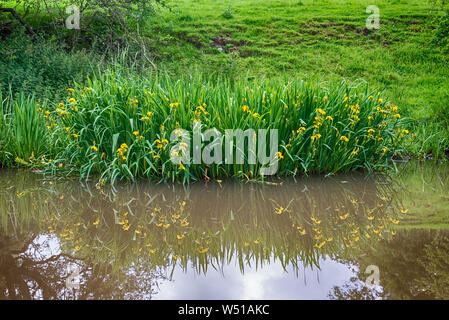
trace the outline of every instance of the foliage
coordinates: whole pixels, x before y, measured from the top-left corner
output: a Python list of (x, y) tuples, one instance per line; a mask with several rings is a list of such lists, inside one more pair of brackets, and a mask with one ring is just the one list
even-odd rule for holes
[(0, 166), (4, 166), (9, 158), (9, 154), (5, 147), (10, 144), (11, 134), (11, 129), (10, 120), (8, 116), (9, 111), (8, 108), (7, 100), (3, 98), (1, 91), (0, 92)]
[[(51, 12), (58, 15), (60, 19), (65, 16), (67, 6), (76, 5), (80, 10), (82, 12), (89, 10), (97, 11), (99, 13), (106, 13), (107, 16), (118, 22), (123, 19), (126, 15), (133, 14), (140, 17), (145, 16), (149, 11), (153, 11), (153, 5), (156, 3), (161, 3), (164, 1), (158, 0), (76, 0), (58, 0), (54, 1), (36, 0), (14, 0), (14, 6), (22, 9), (26, 13), (32, 12), (37, 13), (44, 11)], [(11, 4), (11, 1), (4, 0), (0, 0), (0, 6), (6, 6)]]
[(47, 130), (44, 119), (39, 111), (43, 109), (37, 104), (32, 96), (25, 96), (22, 92), (14, 102), (13, 108), (12, 127), (13, 129), (12, 134), (13, 134), (11, 147), (13, 151), (11, 152), (15, 157), (19, 157), (21, 159), (29, 159), (34, 157), (38, 157), (45, 154), (49, 149), (47, 137), (48, 137)]
[(11, 165), (14, 158), (22, 164), (29, 164), (25, 162), (20, 159), (32, 160), (36, 157), (40, 157), (51, 150), (48, 140), (49, 137), (44, 118), (39, 110), (43, 110), (32, 96), (27, 96), (22, 93), (15, 100), (9, 101), (7, 99), (3, 100), (0, 92), (1, 105), (0, 118), (0, 133), (2, 134), (0, 140), (0, 164), (7, 164)]
[(91, 72), (91, 64), (102, 60), (84, 51), (72, 52), (67, 52), (60, 48), (55, 41), (45, 40), (43, 38), (35, 39), (25, 36), (23, 33), (19, 32), (8, 39), (0, 40), (0, 90), (4, 96), (12, 93), (13, 97), (20, 92), (26, 95), (33, 95), (41, 99), (46, 98), (54, 99), (65, 93), (65, 89), (75, 81), (80, 82), (84, 81)]
[(415, 121), (410, 123), (408, 127), (412, 133), (405, 143), (405, 148), (410, 155), (417, 158), (426, 159), (430, 158), (439, 159), (443, 159), (447, 156), (449, 156), (448, 149), (449, 151), (449, 127), (443, 122), (435, 122)]
[[(119, 70), (104, 73), (90, 80), (87, 87), (70, 88), (68, 97), (46, 111), (50, 113), (48, 120), (54, 124), (50, 130), (58, 139), (62, 153), (55, 155), (55, 163), (64, 163), (64, 170), (78, 171), (82, 178), (87, 178), (93, 173), (101, 174), (101, 180), (114, 182), (117, 178), (133, 180), (139, 177), (186, 181), (206, 178), (227, 177), (255, 178), (259, 176), (260, 165), (248, 164), (248, 151), (245, 149), (245, 164), (174, 164), (170, 161), (171, 149), (179, 141), (170, 141), (170, 133), (181, 128), (192, 132), (194, 121), (201, 121), (201, 131), (214, 127), (224, 135), (225, 129), (278, 129), (279, 147), (276, 157), (279, 161), (278, 175), (292, 175), (316, 173), (332, 173), (364, 168), (371, 170), (387, 167), (391, 156), (401, 151), (401, 139), (409, 132), (401, 127), (402, 120), (397, 107), (385, 100), (378, 91), (371, 92), (365, 87), (352, 87), (346, 83), (322, 85), (300, 81), (272, 81), (250, 82), (243, 79), (233, 83), (225, 79), (206, 78), (197, 73), (185, 79), (177, 80), (169, 76), (137, 77)], [(209, 143), (204, 140), (203, 147)]]

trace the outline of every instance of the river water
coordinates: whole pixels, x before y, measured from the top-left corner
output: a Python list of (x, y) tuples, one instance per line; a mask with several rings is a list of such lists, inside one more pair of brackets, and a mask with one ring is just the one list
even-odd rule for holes
[(0, 299), (417, 299), (449, 299), (449, 164), (431, 162), (398, 164), (398, 172), (385, 175), (346, 174), (329, 177), (305, 177), (294, 180), (278, 180), (263, 184), (228, 181), (199, 182), (188, 186), (142, 182), (132, 185), (118, 185), (113, 188), (15, 170), (0, 170)]

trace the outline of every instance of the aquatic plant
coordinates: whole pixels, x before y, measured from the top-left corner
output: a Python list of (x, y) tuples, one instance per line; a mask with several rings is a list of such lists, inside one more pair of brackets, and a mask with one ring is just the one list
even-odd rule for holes
[[(215, 163), (211, 164), (173, 163), (170, 159), (173, 146), (179, 142), (170, 140), (170, 135), (173, 131), (183, 129), (192, 132), (195, 123), (201, 123), (201, 130), (216, 129), (223, 134), (226, 129), (278, 129), (279, 144), (276, 157), (279, 165), (277, 176), (290, 176), (315, 173), (331, 173), (361, 169), (375, 170), (387, 167), (392, 156), (401, 150), (401, 139), (409, 132), (401, 127), (402, 120), (397, 107), (386, 100), (379, 91), (370, 91), (363, 85), (355, 86), (345, 82), (326, 85), (301, 81), (268, 81), (252, 82), (242, 79), (235, 82), (226, 79), (206, 78), (198, 73), (180, 80), (161, 75), (146, 79), (121, 72), (109, 71), (90, 80), (87, 87), (69, 88), (67, 98), (49, 107), (45, 112), (50, 123), (49, 132), (56, 138), (54, 147), (57, 152), (51, 166), (52, 170), (78, 174), (83, 179), (89, 179), (94, 173), (99, 181), (115, 183), (117, 179), (133, 180), (143, 177), (153, 179), (186, 181), (224, 177), (259, 178), (261, 165), (248, 162), (249, 152), (245, 150), (244, 163), (240, 164)], [(209, 141), (202, 141), (202, 151)]]

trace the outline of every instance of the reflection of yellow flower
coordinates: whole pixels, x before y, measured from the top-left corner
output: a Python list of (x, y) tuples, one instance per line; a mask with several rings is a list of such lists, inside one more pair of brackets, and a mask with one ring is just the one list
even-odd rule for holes
[(321, 223), (321, 220), (318, 219), (312, 216), (311, 219), (314, 223), (319, 224)]
[(322, 242), (318, 244), (316, 244), (313, 246), (319, 249), (324, 246), (324, 244), (327, 242), (325, 241)]
[(188, 226), (189, 224), (190, 223), (186, 220), (184, 220), (181, 222), (181, 226), (184, 227)]
[(341, 216), (338, 217), (342, 220), (345, 220), (349, 215), (349, 213), (347, 213)]
[(198, 250), (199, 253), (204, 253), (208, 252), (209, 248), (199, 247)]
[(390, 221), (395, 224), (398, 224), (400, 221), (398, 219), (390, 218)]
[(285, 209), (285, 207), (284, 209), (281, 205), (279, 208), (275, 210), (275, 213), (279, 215), (283, 213)]

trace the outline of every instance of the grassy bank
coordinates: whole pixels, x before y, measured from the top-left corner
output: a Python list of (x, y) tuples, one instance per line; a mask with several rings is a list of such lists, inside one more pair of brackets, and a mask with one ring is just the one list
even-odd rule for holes
[[(248, 73), (254, 77), (272, 77), (282, 73), (302, 79), (309, 78), (321, 80), (364, 79), (374, 87), (385, 88), (387, 95), (405, 111), (416, 118), (424, 118), (444, 112), (448, 116), (447, 108), (449, 80), (448, 57), (431, 43), (437, 23), (435, 19), (438, 15), (426, 1), (360, 1), (256, 1), (252, 0), (218, 1), (203, 0), (197, 1), (182, 0), (173, 2), (174, 10), (153, 18), (146, 34), (152, 41), (156, 58), (170, 70), (188, 70), (192, 64), (200, 65), (204, 68), (239, 75)], [(365, 11), (369, 5), (377, 5), (380, 10), (380, 30), (367, 30), (364, 24), (368, 15)]]
[[(327, 173), (363, 168), (375, 169), (386, 165), (392, 155), (443, 158), (449, 147), (449, 93), (448, 54), (433, 41), (441, 12), (420, 1), (264, 1), (244, 0), (240, 1), (183, 0), (170, 2), (140, 24), (138, 36), (128, 37), (123, 30), (115, 29), (94, 14), (87, 12), (83, 17), (82, 30), (67, 30), (50, 14), (39, 13), (26, 18), (39, 35), (31, 39), (14, 29), (0, 41), (0, 79), (3, 103), (0, 145), (0, 163), (6, 166), (23, 165), (75, 173), (85, 177), (98, 172), (106, 180), (142, 177), (189, 180), (207, 177), (257, 175), (259, 167), (243, 166), (170, 166), (167, 154), (160, 154), (161, 159), (153, 158), (158, 150), (156, 141), (169, 140), (166, 135), (179, 126), (190, 131), (197, 113), (205, 129), (214, 127), (220, 129), (275, 128), (280, 130), (280, 174), (291, 175), (316, 172)], [(365, 29), (366, 7), (373, 4), (380, 8), (380, 30)], [(19, 127), (21, 117), (33, 117), (35, 133)], [(370, 121), (378, 106), (388, 118)], [(377, 142), (365, 140), (370, 129), (375, 131)], [(121, 71), (121, 75), (103, 75), (104, 69)], [(34, 104), (43, 118), (28, 110)], [(121, 161), (116, 152), (122, 145), (125, 146)], [(70, 97), (66, 97), (66, 88), (77, 89)], [(355, 100), (343, 104), (346, 94)], [(348, 89), (354, 83), (360, 84), (355, 91)], [(268, 92), (273, 96), (268, 103), (264, 97)], [(135, 27), (136, 21), (129, 20), (129, 28)], [(119, 61), (113, 58), (126, 51)], [(386, 125), (378, 135), (378, 125)], [(357, 104), (359, 115), (353, 110)], [(36, 101), (29, 99), (33, 93)]]

